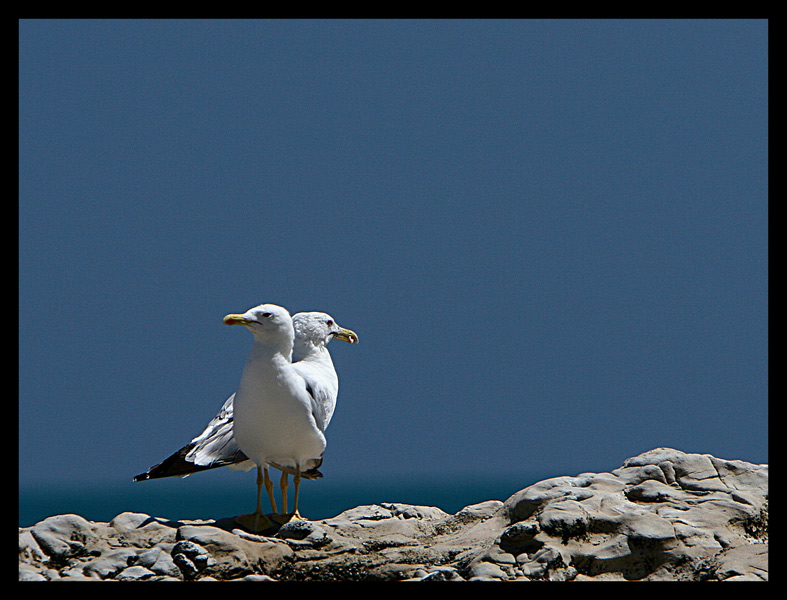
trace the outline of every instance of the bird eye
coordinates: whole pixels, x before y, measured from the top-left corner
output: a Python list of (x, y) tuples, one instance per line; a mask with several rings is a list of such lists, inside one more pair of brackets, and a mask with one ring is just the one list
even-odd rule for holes
[(264, 318), (268, 318), (272, 316), (272, 314), (268, 312), (263, 312), (261, 316)]
[(332, 327), (334, 323), (333, 321), (329, 319), (329, 320), (326, 321), (326, 324), (330, 327)]

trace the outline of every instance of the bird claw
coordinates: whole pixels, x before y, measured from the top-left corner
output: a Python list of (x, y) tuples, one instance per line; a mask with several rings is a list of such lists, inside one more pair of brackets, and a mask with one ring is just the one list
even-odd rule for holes
[(280, 526), (293, 521), (304, 521), (308, 520), (301, 516), (299, 512), (295, 511), (290, 513), (282, 513), (272, 516), (273, 520)]

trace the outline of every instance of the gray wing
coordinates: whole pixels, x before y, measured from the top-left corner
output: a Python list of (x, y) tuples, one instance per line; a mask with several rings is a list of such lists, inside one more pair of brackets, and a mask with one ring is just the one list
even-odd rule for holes
[(233, 394), (226, 401), (217, 415), (210, 422), (202, 433), (185, 446), (160, 463), (152, 467), (146, 472), (134, 477), (135, 481), (174, 476), (185, 476), (199, 471), (242, 463), (249, 459), (239, 448), (233, 434)]
[(329, 385), (308, 365), (300, 362), (292, 364), (295, 369), (303, 378), (306, 384), (306, 387), (311, 397), (312, 413), (319, 429), (324, 433), (331, 419), (336, 402), (336, 394), (331, 389)]
[(308, 394), (309, 393), (311, 401), (311, 412), (320, 431), (324, 432), (327, 426), (326, 417), (324, 394), (321, 394), (321, 389), (315, 381), (307, 377), (304, 377)]
[(233, 430), (234, 393), (226, 401), (217, 415), (209, 423), (205, 430), (191, 442), (192, 447), (186, 458), (197, 465), (202, 466), (211, 466), (218, 463), (218, 467), (247, 460), (247, 458), (240, 449), (234, 437)]

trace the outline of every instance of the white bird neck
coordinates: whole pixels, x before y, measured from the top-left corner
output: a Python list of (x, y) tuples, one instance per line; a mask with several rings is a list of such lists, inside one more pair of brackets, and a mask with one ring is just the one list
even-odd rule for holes
[(327, 348), (325, 343), (321, 343), (317, 345), (311, 344), (302, 344), (294, 351), (293, 356), (299, 362), (303, 361), (317, 363), (332, 367), (333, 365), (332, 359), (330, 353)]
[(291, 365), (292, 345), (276, 348), (264, 344), (255, 340), (250, 353), (247, 363), (247, 367), (252, 366), (256, 369), (262, 369), (271, 368), (278, 371), (287, 365)]

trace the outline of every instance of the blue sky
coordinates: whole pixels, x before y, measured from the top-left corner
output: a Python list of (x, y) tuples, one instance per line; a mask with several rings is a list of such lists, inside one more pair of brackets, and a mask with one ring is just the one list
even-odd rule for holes
[[(21, 20), (19, 32), (19, 484), (125, 483), (199, 434), (237, 384), (252, 341), (247, 331), (222, 325), (222, 316), (269, 301), (297, 311), (323, 310), (360, 335), (360, 345), (330, 344), (340, 380), (339, 404), (327, 435), (325, 478), (516, 477), (536, 471), (550, 476), (613, 469), (628, 457), (659, 446), (768, 463), (768, 26), (766, 21), (463, 21), (247, 21)], [(230, 473), (227, 485), (253, 487), (253, 476)]]

